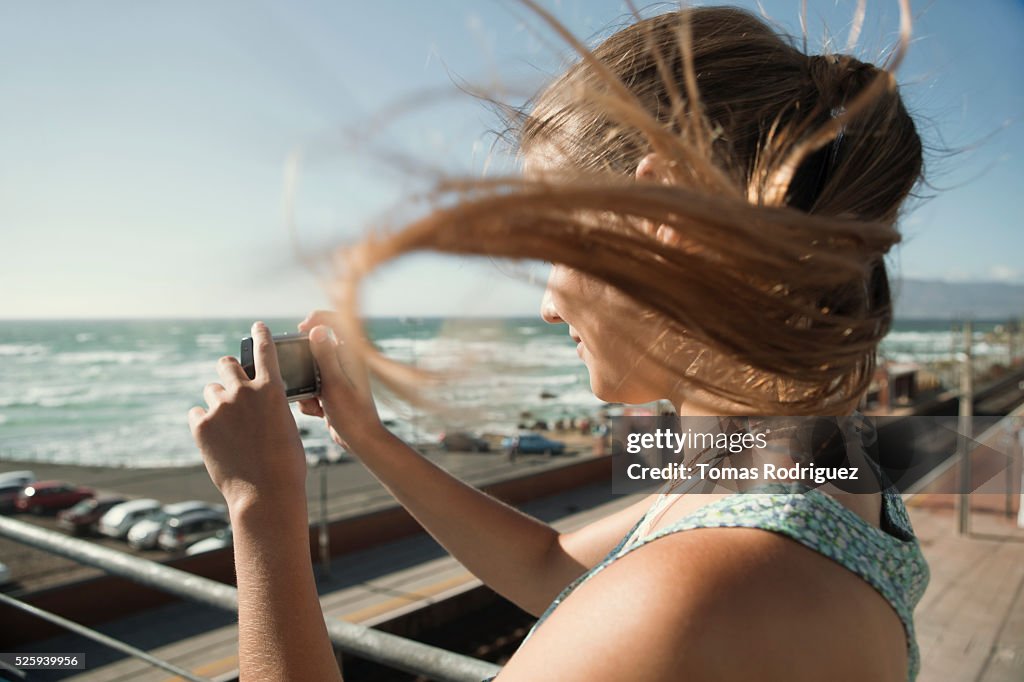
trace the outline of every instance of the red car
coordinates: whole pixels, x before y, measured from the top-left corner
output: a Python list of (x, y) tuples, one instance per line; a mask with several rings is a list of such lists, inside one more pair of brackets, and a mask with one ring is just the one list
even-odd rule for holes
[(74, 535), (83, 535), (91, 533), (99, 519), (103, 515), (113, 507), (126, 501), (122, 496), (105, 496), (103, 497), (90, 497), (57, 514), (58, 526)]
[(39, 481), (26, 486), (20, 494), (16, 503), (16, 508), (20, 511), (30, 511), (36, 514), (68, 508), (83, 500), (95, 496), (95, 491), (90, 488), (83, 487), (60, 481)]

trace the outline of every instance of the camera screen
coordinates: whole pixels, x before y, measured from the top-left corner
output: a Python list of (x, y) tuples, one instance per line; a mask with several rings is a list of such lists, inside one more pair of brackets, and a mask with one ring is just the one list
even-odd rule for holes
[[(303, 392), (307, 392), (315, 387), (316, 381), (314, 362), (309, 346), (308, 340), (304, 339), (282, 342), (277, 343), (277, 353), (282, 377), (286, 385), (288, 394)], [(295, 389), (306, 389), (301, 392)]]

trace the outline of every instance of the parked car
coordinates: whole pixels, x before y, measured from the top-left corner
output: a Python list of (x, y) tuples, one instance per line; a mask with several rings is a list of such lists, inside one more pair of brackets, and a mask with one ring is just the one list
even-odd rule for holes
[(25, 485), (19, 483), (9, 484), (0, 484), (0, 513), (7, 513), (15, 511), (17, 500), (20, 494), (24, 490)]
[(31, 483), (35, 482), (37, 478), (34, 472), (29, 470), (23, 470), (19, 471), (0, 472), (0, 486), (4, 486), (20, 484), (24, 487)]
[(158, 545), (163, 549), (169, 551), (179, 551), (197, 542), (211, 537), (229, 526), (229, 522), (222, 513), (214, 511), (197, 511), (186, 515), (169, 519), (158, 535)]
[(118, 539), (124, 539), (131, 527), (140, 521), (151, 517), (159, 513), (161, 509), (161, 505), (159, 501), (147, 498), (131, 500), (115, 506), (106, 512), (100, 519), (97, 526), (98, 531), (103, 535)]
[(489, 452), (490, 448), (488, 441), (471, 433), (467, 432), (455, 431), (457, 432), (450, 432), (442, 433), (440, 439), (440, 445), (444, 450), (452, 452)]
[(30, 511), (35, 514), (41, 514), (51, 511), (56, 511), (70, 507), (84, 499), (95, 496), (95, 490), (61, 481), (38, 481), (26, 486), (19, 495), (15, 507), (20, 511)]
[(202, 501), (194, 500), (190, 501), (168, 504), (161, 509), (159, 513), (141, 521), (132, 526), (126, 537), (129, 544), (133, 549), (139, 550), (156, 548), (159, 534), (171, 519), (181, 517), (195, 512), (206, 511), (214, 512), (221, 516), (226, 518), (226, 508), (222, 505), (212, 505)]
[(232, 529), (229, 525), (227, 528), (217, 531), (215, 535), (199, 541), (189, 546), (186, 550), (186, 555), (193, 555), (221, 549), (231, 547), (233, 543), (233, 533)]
[(507, 450), (513, 450), (519, 454), (562, 454), (566, 447), (564, 442), (550, 439), (534, 432), (523, 432), (516, 436), (503, 438), (502, 447)]
[(85, 499), (73, 506), (58, 513), (57, 518), (58, 526), (73, 535), (85, 535), (94, 531), (97, 523), (102, 516), (113, 507), (126, 501), (124, 497), (116, 496), (104, 496)]

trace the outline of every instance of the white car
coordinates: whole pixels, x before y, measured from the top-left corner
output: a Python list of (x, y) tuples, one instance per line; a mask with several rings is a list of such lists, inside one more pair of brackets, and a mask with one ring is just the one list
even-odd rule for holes
[(98, 531), (103, 535), (118, 539), (124, 539), (132, 526), (141, 521), (159, 514), (161, 506), (159, 501), (149, 498), (132, 500), (118, 505), (112, 508), (101, 517), (97, 526)]
[(215, 511), (197, 511), (184, 516), (169, 519), (160, 532), (158, 539), (158, 546), (167, 551), (180, 551), (195, 543), (212, 537), (229, 526), (229, 522), (225, 514)]
[(183, 502), (168, 504), (157, 514), (135, 524), (131, 527), (126, 537), (129, 544), (132, 548), (138, 550), (155, 548), (161, 531), (170, 519), (179, 518), (192, 512), (203, 511), (216, 512), (226, 515), (226, 511), (223, 505), (212, 505), (202, 501), (194, 500)]
[(18, 485), (25, 486), (38, 480), (34, 472), (29, 470), (22, 470), (20, 471), (0, 472), (0, 486), (9, 486)]
[(231, 547), (233, 543), (233, 533), (230, 526), (219, 531), (212, 537), (205, 538), (187, 547), (185, 555), (193, 555), (221, 549)]

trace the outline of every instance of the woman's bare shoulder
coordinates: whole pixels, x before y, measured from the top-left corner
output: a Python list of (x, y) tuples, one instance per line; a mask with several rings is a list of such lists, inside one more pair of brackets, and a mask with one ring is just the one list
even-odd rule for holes
[(669, 534), (635, 549), (595, 574), (562, 603), (512, 658), (498, 679), (502, 682), (543, 679), (602, 681), (628, 679), (638, 682), (677, 679), (684, 670), (686, 681), (767, 679), (808, 680), (906, 680), (906, 642), (901, 622), (886, 601), (869, 585), (849, 570), (781, 535), (759, 529), (709, 528)]

